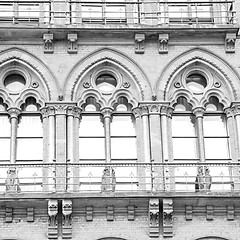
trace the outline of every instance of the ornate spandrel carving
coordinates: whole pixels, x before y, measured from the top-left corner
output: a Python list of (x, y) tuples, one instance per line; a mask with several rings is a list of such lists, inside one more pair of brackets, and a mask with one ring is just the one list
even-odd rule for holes
[(150, 199), (149, 202), (149, 231), (150, 237), (159, 237), (159, 199)]
[(235, 33), (227, 33), (225, 39), (225, 49), (226, 53), (235, 53), (235, 48), (236, 38), (237, 38)]
[(68, 50), (67, 48), (68, 53), (76, 53), (78, 52), (77, 37), (78, 39), (77, 34), (69, 34), (67, 35), (68, 43)]
[(135, 34), (135, 53), (139, 54), (143, 54), (145, 50), (144, 51), (145, 39), (145, 35), (143, 34)]
[(6, 192), (11, 193), (19, 193), (21, 191), (20, 184), (18, 176), (18, 173), (16, 168), (10, 168), (7, 172), (7, 179), (5, 180)]
[(58, 209), (58, 201), (56, 200), (49, 200), (48, 203), (48, 212), (49, 218), (48, 235), (48, 239), (58, 239), (58, 223), (57, 219)]
[(159, 40), (158, 38), (159, 44), (159, 53), (168, 53), (168, 48), (169, 34), (159, 34)]
[(173, 235), (173, 200), (171, 199), (163, 199), (163, 236), (166, 237), (172, 237)]
[(62, 226), (62, 239), (71, 239), (72, 237), (72, 225), (71, 221), (72, 207), (72, 201), (70, 200), (62, 200), (62, 213), (63, 217)]
[(53, 34), (43, 34), (44, 46), (44, 53), (52, 53), (54, 52), (53, 41)]
[(106, 167), (103, 172), (102, 180), (101, 191), (102, 192), (113, 192), (115, 191), (116, 183), (115, 171), (110, 167)]

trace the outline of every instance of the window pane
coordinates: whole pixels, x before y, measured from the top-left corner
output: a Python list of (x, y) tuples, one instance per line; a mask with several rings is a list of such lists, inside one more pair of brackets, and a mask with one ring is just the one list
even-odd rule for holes
[(195, 119), (194, 117), (186, 116), (173, 116), (172, 121), (172, 135), (175, 136), (196, 136), (195, 131), (194, 123)]
[(10, 126), (11, 126), (9, 121), (8, 116), (0, 116), (0, 137), (10, 137)]
[(204, 136), (227, 136), (226, 124), (225, 120), (226, 121), (225, 117), (221, 116), (204, 116), (203, 121), (204, 132)]
[(173, 151), (174, 159), (196, 159), (198, 158), (197, 151), (197, 138), (173, 138)]
[(19, 137), (42, 137), (43, 133), (43, 130), (41, 121), (39, 116), (22, 116), (20, 120), (20, 121), (18, 128), (17, 135)]
[(136, 147), (136, 139), (134, 138), (112, 138), (111, 141), (111, 155), (112, 159), (122, 159), (120, 158), (126, 159), (130, 158), (131, 159), (135, 159), (137, 158)]
[(42, 160), (43, 158), (43, 142), (41, 138), (40, 139), (32, 138), (18, 138), (17, 141), (17, 160)]
[(204, 139), (205, 145), (205, 151), (206, 159), (229, 159), (228, 138), (206, 138)]
[(0, 137), (0, 150), (1, 148), (0, 155), (0, 160), (10, 160), (10, 139), (1, 139)]
[(105, 145), (104, 138), (80, 138), (79, 141), (79, 155), (80, 159), (105, 159)]
[(83, 116), (80, 125), (79, 132), (79, 136), (104, 136), (104, 129), (103, 124), (99, 116)]
[(135, 136), (135, 131), (134, 124), (133, 124), (131, 116), (114, 116), (111, 123), (111, 136)]

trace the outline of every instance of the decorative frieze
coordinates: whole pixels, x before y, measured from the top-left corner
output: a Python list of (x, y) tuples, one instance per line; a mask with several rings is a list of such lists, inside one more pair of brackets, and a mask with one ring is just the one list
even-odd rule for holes
[(214, 213), (213, 206), (209, 206), (211, 205), (207, 206), (206, 207), (206, 220), (213, 220), (214, 216)]
[(5, 222), (7, 223), (11, 223), (13, 220), (13, 208), (9, 207), (6, 207), (5, 212)]
[(128, 210), (127, 214), (129, 222), (130, 221), (134, 221), (135, 217), (135, 206), (131, 205), (129, 205), (127, 210)]
[(163, 199), (163, 236), (166, 237), (172, 237), (173, 235), (173, 200), (171, 199)]
[(93, 207), (91, 206), (87, 206), (85, 209), (85, 217), (86, 221), (93, 221)]
[(62, 224), (62, 239), (71, 239), (72, 237), (72, 225), (71, 221), (72, 209), (72, 201), (70, 200), (62, 200), (62, 215), (63, 219)]
[(68, 53), (76, 53), (78, 52), (77, 37), (78, 39), (77, 34), (69, 34), (67, 35), (68, 45), (68, 50), (67, 48)]
[(144, 51), (145, 39), (145, 34), (135, 34), (135, 53), (139, 54), (143, 54), (145, 50)]
[(226, 53), (233, 53), (235, 52), (235, 48), (236, 38), (237, 38), (235, 33), (227, 33), (225, 39), (225, 49)]
[(34, 222), (34, 208), (33, 207), (29, 207), (28, 209), (27, 207), (27, 222)]
[(149, 202), (149, 233), (150, 237), (159, 237), (159, 199), (150, 199)]
[(101, 191), (104, 192), (113, 192), (115, 191), (116, 183), (116, 178), (114, 169), (110, 167), (106, 167), (103, 172), (102, 180)]
[(49, 34), (43, 34), (44, 46), (44, 53), (52, 53), (54, 52), (53, 41), (53, 34), (47, 33)]
[(159, 53), (168, 53), (168, 48), (169, 34), (159, 34), (159, 39), (158, 37), (159, 45)]
[(11, 193), (19, 193), (21, 191), (20, 187), (20, 183), (19, 181), (17, 169), (12, 167), (13, 168), (9, 168), (7, 172), (7, 177), (5, 181), (6, 191), (6, 192)]
[(192, 206), (189, 205), (185, 207), (185, 218), (187, 221), (191, 221), (193, 218), (193, 210)]
[(107, 221), (113, 221), (114, 219), (114, 207), (112, 206), (108, 206), (107, 209), (106, 218), (107, 216)]
[(49, 217), (48, 234), (48, 239), (58, 239), (58, 223), (57, 219), (58, 209), (58, 201), (56, 200), (49, 200), (48, 203), (48, 213)]
[(227, 220), (229, 221), (233, 221), (235, 217), (234, 218), (235, 213), (235, 209), (234, 206), (227, 206)]

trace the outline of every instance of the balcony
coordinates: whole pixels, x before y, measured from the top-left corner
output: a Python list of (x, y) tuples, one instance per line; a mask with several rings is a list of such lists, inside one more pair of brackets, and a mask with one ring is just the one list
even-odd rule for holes
[(183, 163), (162, 164), (153, 162), (148, 164), (117, 163), (107, 164), (14, 164), (16, 165), (0, 164), (0, 171), (1, 175), (0, 182), (0, 194), (11, 194), (36, 193), (54, 193), (59, 194), (63, 193), (83, 195), (90, 194), (111, 194), (138, 195), (158, 195), (171, 194), (175, 195), (187, 194), (192, 196), (202, 194), (214, 195), (225, 194), (240, 194), (240, 164), (224, 163)]
[(201, 25), (212, 27), (228, 27), (236, 24), (235, 12), (234, 11), (233, 0), (223, 0), (173, 1), (139, 1), (108, 0), (100, 1), (96, 0), (84, 1), (70, 0), (72, 1), (57, 1), (41, 0), (37, 1), (23, 0), (18, 1), (1, 1), (0, 6), (0, 26), (9, 26), (13, 27), (28, 26), (46, 28), (83, 28), (87, 27), (92, 28), (100, 27), (123, 28), (170, 28), (172, 27), (197, 28)]

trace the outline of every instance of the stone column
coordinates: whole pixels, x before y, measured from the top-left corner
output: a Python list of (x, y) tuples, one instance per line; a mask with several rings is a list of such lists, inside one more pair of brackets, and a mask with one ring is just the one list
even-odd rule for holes
[(237, 157), (238, 161), (240, 161), (240, 104), (235, 104), (233, 105), (234, 117), (234, 124), (236, 131), (236, 139)]
[(10, 148), (10, 162), (11, 164), (15, 164), (16, 163), (17, 143), (17, 135), (18, 121), (18, 117), (20, 113), (20, 109), (16, 108), (10, 108), (8, 111), (9, 116), (11, 125), (11, 131)]

